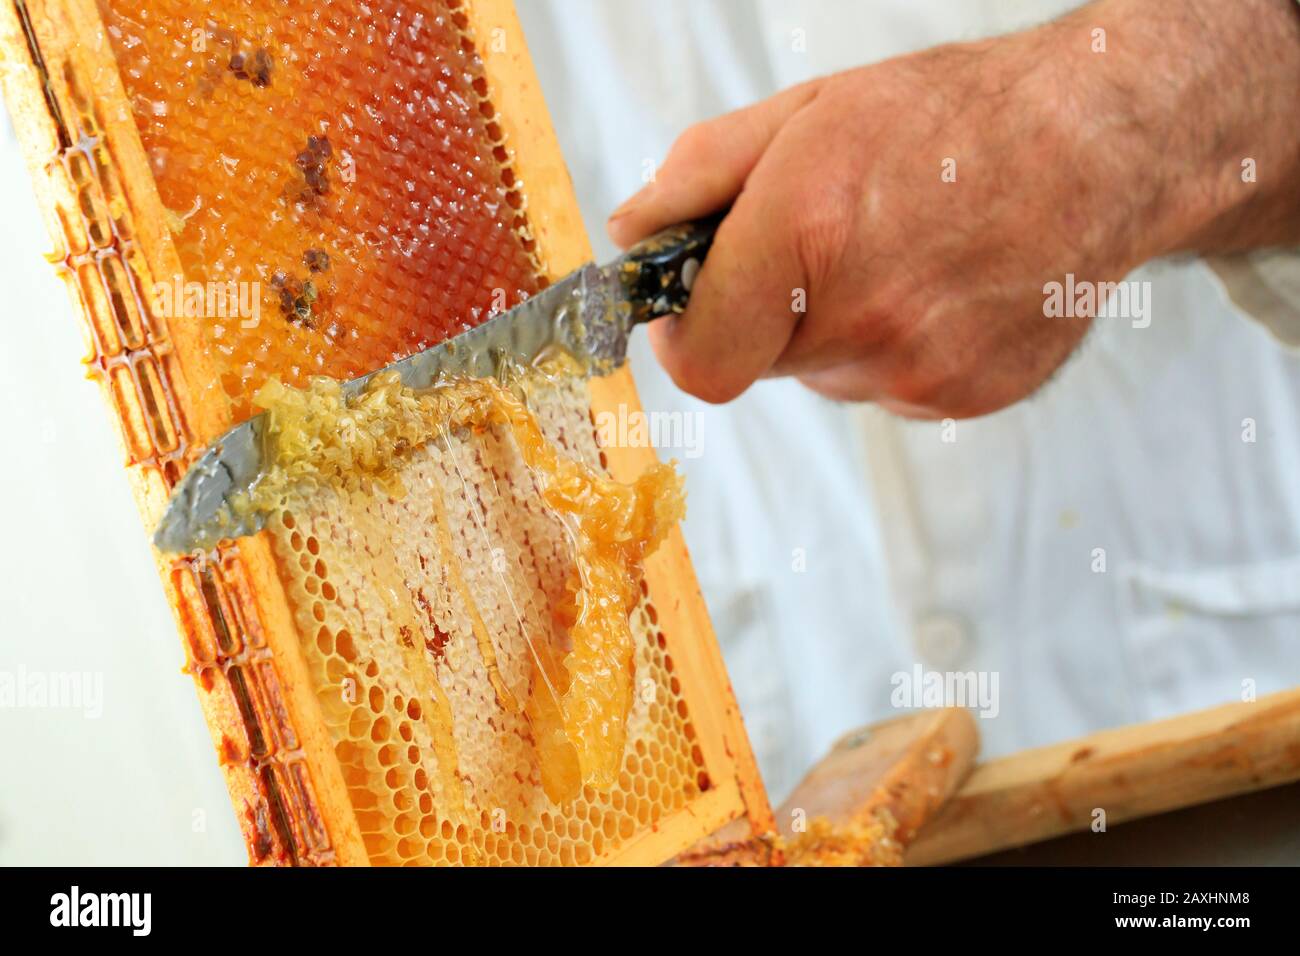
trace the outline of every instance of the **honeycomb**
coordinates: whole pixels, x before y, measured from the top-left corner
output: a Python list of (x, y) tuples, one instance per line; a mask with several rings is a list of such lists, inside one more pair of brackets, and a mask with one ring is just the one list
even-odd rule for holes
[(260, 318), (255, 329), (226, 317), (201, 318), (216, 372), (206, 388), (219, 391), (238, 420), (251, 414), (250, 397), (269, 376), (300, 387), (311, 374), (350, 379), (432, 345), (523, 299), (542, 284), (526, 214), (463, 13), (446, 3), (348, 0), (208, 3), (203, 0), (97, 0), (161, 200), (172, 217), (175, 243), (187, 283), (257, 283)]
[(902, 865), (903, 848), (896, 838), (897, 824), (887, 810), (882, 809), (865, 820), (848, 821), (836, 825), (824, 817), (809, 819), (806, 831), (789, 840), (780, 840), (785, 865), (807, 867), (893, 867)]
[[(570, 649), (570, 623), (562, 612), (574, 572), (572, 530), (539, 500), (530, 468), (510, 432), (497, 428), (474, 434), (445, 433), (400, 463), (401, 495), (314, 485), (307, 504), (277, 513), (271, 523), (276, 552), (290, 589), (314, 685), (373, 863), (391, 865), (466, 864), (584, 864), (694, 799), (709, 782), (655, 610), (642, 590), (631, 618), (635, 652), (628, 734), (609, 787), (578, 786), (557, 804), (547, 793), (546, 720), (539, 720), (538, 707), (556, 707), (564, 692), (539, 672), (538, 661)], [(528, 399), (547, 437), (569, 455), (598, 469), (599, 455), (580, 383), (556, 381), (530, 384)]]
[[(256, 283), (261, 320), (243, 323), (225, 315), (194, 314), (213, 373), (190, 399), (240, 420), (253, 412), (253, 396), (270, 378), (301, 386), (313, 375), (349, 378), (427, 347), (520, 301), (546, 284), (545, 271), (463, 10), (455, 2), (234, 2), (96, 0), (187, 283)], [(562, 787), (542, 778), (555, 715), (528, 688), (559, 674), (541, 648), (567, 649), (574, 550), (563, 526), (538, 503), (532, 479), (512, 442), (491, 430), (468, 436), (447, 434), (413, 454), (401, 473), (405, 496), (371, 490), (320, 496), (274, 516), (269, 536), (311, 681), (370, 860), (377, 864), (580, 864), (600, 859), (710, 790), (711, 781), (667, 643), (644, 583), (630, 622), (636, 648), (626, 742), (611, 779), (555, 802)], [(192, 654), (201, 688), (225, 682), (248, 734), (247, 753), (268, 804), (252, 808), (256, 860), (277, 840), (297, 847), (295, 858), (329, 859), (325, 824), (313, 814), (312, 786), (280, 700), (280, 679), (248, 600), (237, 548), (177, 564), (171, 575), (187, 633), (209, 633), (207, 645)], [(548, 437), (574, 457), (603, 466), (582, 385), (550, 383), (529, 398)], [(147, 438), (170, 434), (169, 464), (187, 454), (184, 427), (161, 376), (149, 392), (145, 353), (122, 388), (155, 395), (150, 421), (125, 420)], [(245, 760), (239, 742), (226, 740), (222, 759)], [(89, 300), (103, 284), (95, 275), (83, 293)]]

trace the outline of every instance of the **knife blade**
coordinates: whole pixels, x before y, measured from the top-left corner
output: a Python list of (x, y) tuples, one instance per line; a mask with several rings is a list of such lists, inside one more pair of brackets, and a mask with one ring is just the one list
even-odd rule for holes
[[(346, 398), (360, 394), (371, 379), (383, 372), (396, 371), (407, 388), (428, 389), (449, 376), (500, 377), (513, 368), (532, 365), (557, 350), (569, 353), (587, 374), (607, 374), (624, 364), (629, 334), (635, 325), (684, 310), (696, 275), (706, 256), (722, 214), (669, 228), (632, 247), (627, 253), (603, 267), (590, 262), (519, 305), (436, 346), (348, 382), (341, 387)], [(263, 528), (266, 515), (255, 511), (240, 512), (228, 506), (232, 498), (249, 491), (270, 462), (266, 415), (259, 413), (218, 438), (178, 481), (152, 539), (160, 551), (174, 553), (213, 547), (219, 540), (251, 534)]]

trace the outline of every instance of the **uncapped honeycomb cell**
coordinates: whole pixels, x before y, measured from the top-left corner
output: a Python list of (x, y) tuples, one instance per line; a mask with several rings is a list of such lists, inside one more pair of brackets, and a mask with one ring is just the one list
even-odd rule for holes
[[(124, 413), (135, 461), (178, 445), (158, 367), (128, 358), (152, 320), (199, 323), (215, 375), (191, 386), (196, 404), (227, 404), (236, 419), (251, 414), (253, 393), (271, 377), (299, 386), (312, 374), (351, 378), (436, 343), (537, 291), (546, 282), (475, 48), (456, 3), (337, 0), (208, 4), (197, 0), (99, 0), (100, 10), (181, 262), (183, 290), (142, 289), (154, 311), (121, 294), (95, 313), (113, 318), (95, 331), (100, 354), (119, 354), (120, 387), (142, 398)], [(559, 609), (574, 560), (565, 527), (539, 503), (532, 480), (507, 434), (492, 430), (472, 436), (444, 435), (413, 455), (402, 476), (405, 496), (322, 493), (309, 508), (274, 516), (269, 531), (310, 676), (370, 859), (385, 865), (585, 864), (605, 856), (710, 789), (708, 771), (649, 595), (634, 612), (635, 693), (620, 773), (607, 793), (585, 786), (577, 798), (557, 807), (542, 790), (535, 737), (524, 708), (537, 648), (568, 649)], [(323, 849), (328, 837), (300, 809), (310, 805), (306, 767), (277, 755), (296, 753), (293, 727), (277, 717), (278, 684), (266, 650), (236, 647), (249, 625), (223, 597), (238, 568), (222, 578), (178, 562), (176, 587), (188, 598), (199, 678), (210, 689), (219, 662), (249, 736), (248, 751), (264, 791), (292, 804), (301, 842)], [(529, 399), (549, 437), (574, 454), (603, 467), (581, 385), (546, 388)], [(73, 164), (65, 172), (79, 187), (90, 247), (129, 228), (112, 177)], [(78, 277), (92, 295), (112, 296), (129, 282), (121, 263), (105, 259), (109, 272)], [(256, 832), (291, 829), (273, 800)], [(212, 290), (237, 289), (222, 308), (213, 308)], [(189, 310), (189, 289), (197, 283), (203, 297)]]
[[(474, 46), (460, 29), (465, 17), (442, 3), (287, 0), (210, 5), (202, 0), (98, 0), (162, 202), (167, 207), (186, 282), (202, 284), (203, 302), (191, 310), (207, 335), (219, 371), (204, 387), (225, 393), (237, 419), (249, 415), (248, 397), (271, 375), (298, 386), (312, 373), (349, 379), (434, 344), (537, 291), (539, 280), (526, 220)], [(162, 310), (180, 314), (189, 291), (158, 290)], [(100, 191), (85, 189), (85, 204), (104, 205)]]
[[(381, 864), (579, 864), (591, 862), (688, 803), (709, 784), (653, 607), (644, 598), (633, 615), (636, 690), (618, 784), (606, 793), (585, 786), (578, 798), (558, 807), (543, 792), (533, 731), (522, 706), (536, 677), (531, 655), (539, 648), (567, 649), (567, 634), (553, 617), (573, 564), (566, 528), (538, 499), (532, 477), (508, 435), (492, 429), (482, 435), (442, 435), (401, 467), (402, 497), (330, 491), (313, 495), (310, 509), (279, 513), (271, 525), (283, 578), (289, 587), (312, 679), (372, 861)], [(591, 464), (599, 458), (580, 384), (536, 386), (529, 399), (550, 439)]]

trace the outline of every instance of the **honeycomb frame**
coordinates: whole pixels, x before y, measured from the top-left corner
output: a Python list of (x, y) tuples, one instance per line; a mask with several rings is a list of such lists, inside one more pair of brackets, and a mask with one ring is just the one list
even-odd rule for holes
[[(164, 209), (94, 0), (0, 0), (0, 48), (5, 58), (4, 91), (56, 249), (51, 259), (63, 274), (86, 329), (86, 363), (118, 420), (131, 481), (146, 527), (153, 527), (171, 486), (208, 440), (229, 425), (230, 408), (200, 397), (213, 372), (196, 328), (158, 316), (142, 293), (153, 276), (183, 275)], [(164, 588), (184, 638), (186, 654), (253, 863), (363, 865), (371, 861), (318, 705), (270, 538), (264, 534), (227, 545), (202, 559), (159, 559)], [(747, 817), (753, 833), (771, 832), (772, 818), (679, 530), (674, 531), (662, 549), (647, 561), (646, 579), (662, 641), (671, 653), (708, 775), (708, 786), (678, 812), (627, 835), (592, 862), (659, 863), (736, 819)], [(487, 86), (482, 93), (503, 133), (513, 187), (527, 200), (522, 210), (541, 271), (552, 279), (587, 261), (591, 252), (513, 7), (502, 0), (447, 0), (468, 43), (476, 45)], [(640, 408), (629, 372), (589, 383), (590, 409)], [(601, 448), (606, 467), (616, 479), (630, 480), (655, 458), (652, 448)]]

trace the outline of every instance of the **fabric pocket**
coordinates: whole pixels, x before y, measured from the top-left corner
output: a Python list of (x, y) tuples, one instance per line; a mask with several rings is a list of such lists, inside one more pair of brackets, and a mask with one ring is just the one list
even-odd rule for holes
[(1152, 719), (1260, 695), (1300, 685), (1300, 556), (1270, 561), (1192, 570), (1168, 570), (1145, 564), (1133, 565), (1121, 570), (1121, 617), (1124, 622), (1138, 706)]

